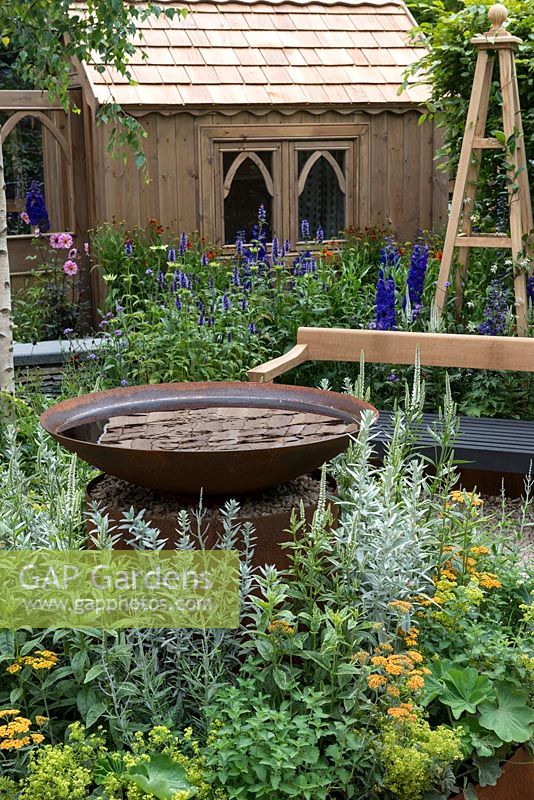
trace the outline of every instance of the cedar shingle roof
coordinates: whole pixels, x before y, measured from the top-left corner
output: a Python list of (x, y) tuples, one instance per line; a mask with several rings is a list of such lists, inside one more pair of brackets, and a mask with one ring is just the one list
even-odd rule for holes
[[(421, 50), (412, 46), (408, 35), (415, 22), (401, 1), (368, 0), (307, 2), (303, 0), (244, 1), (226, 0), (215, 2), (189, 0), (175, 5), (191, 10), (186, 18), (151, 18), (142, 23), (136, 42), (138, 48), (131, 62), (131, 72), (138, 85), (129, 85), (124, 78), (107, 66), (102, 75), (92, 66), (85, 66), (97, 100), (110, 100), (110, 87), (116, 101), (126, 106), (186, 106), (255, 105), (272, 106), (322, 104), (332, 105), (422, 103), (428, 96), (426, 87), (413, 85), (399, 95), (403, 70), (420, 56)], [(142, 47), (148, 58), (143, 60)]]

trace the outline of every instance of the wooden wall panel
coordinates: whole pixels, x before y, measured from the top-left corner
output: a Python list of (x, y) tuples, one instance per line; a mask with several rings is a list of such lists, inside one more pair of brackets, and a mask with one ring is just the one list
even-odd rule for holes
[(146, 225), (150, 217), (155, 217), (174, 232), (211, 229), (210, 218), (214, 215), (213, 197), (205, 199), (206, 208), (201, 208), (199, 193), (199, 176), (201, 168), (205, 176), (218, 165), (208, 163), (212, 155), (208, 146), (201, 152), (202, 143), (199, 129), (208, 126), (220, 126), (222, 130), (240, 125), (246, 138), (249, 126), (272, 126), (272, 135), (282, 137), (285, 126), (298, 124), (317, 126), (317, 136), (323, 125), (339, 124), (344, 125), (367, 123), (369, 127), (368, 143), (362, 140), (360, 150), (361, 164), (366, 157), (370, 170), (358, 170), (360, 186), (355, 186), (355, 221), (383, 226), (390, 225), (402, 238), (412, 240), (417, 229), (428, 229), (441, 226), (446, 212), (443, 175), (436, 175), (434, 155), (436, 137), (431, 124), (418, 125), (419, 112), (394, 113), (389, 111), (370, 114), (360, 110), (348, 115), (333, 111), (317, 115), (307, 109), (290, 116), (275, 110), (261, 116), (244, 110), (232, 116), (211, 112), (196, 116), (181, 112), (169, 115), (153, 113), (140, 118), (149, 134), (146, 145), (151, 181), (146, 187), (130, 159), (126, 167), (104, 155), (106, 201), (100, 205), (100, 214), (105, 210), (106, 218), (125, 219), (129, 225)]
[(167, 116), (157, 115), (157, 130), (159, 174), (155, 182), (157, 187), (158, 195), (157, 205), (158, 211), (158, 217), (162, 225), (174, 231), (178, 229), (179, 210), (178, 205), (179, 194), (177, 170), (177, 151), (176, 122), (178, 115)]

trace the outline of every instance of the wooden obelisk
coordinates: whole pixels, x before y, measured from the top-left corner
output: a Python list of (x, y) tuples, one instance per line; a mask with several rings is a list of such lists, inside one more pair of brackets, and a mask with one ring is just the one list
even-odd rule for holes
[[(527, 306), (526, 283), (527, 273), (534, 267), (532, 246), (527, 240), (533, 229), (532, 211), (515, 63), (514, 52), (521, 39), (510, 34), (502, 26), (508, 15), (507, 9), (501, 3), (490, 7), (488, 14), (492, 26), (487, 33), (475, 37), (470, 41), (478, 50), (474, 79), (446, 234), (441, 265), (436, 290), (435, 302), (438, 315), (443, 314), (455, 248), (459, 249), (454, 289), (456, 311), (461, 310), (470, 249), (474, 247), (483, 248), (510, 248), (514, 265), (514, 284), (517, 333), (522, 336), (527, 334)], [(482, 154), (485, 149), (503, 149), (503, 156), (508, 166), (509, 236), (496, 233), (472, 235), (472, 219)], [(506, 142), (485, 136), (491, 83), (494, 65), (497, 58), (500, 75), (503, 130)]]

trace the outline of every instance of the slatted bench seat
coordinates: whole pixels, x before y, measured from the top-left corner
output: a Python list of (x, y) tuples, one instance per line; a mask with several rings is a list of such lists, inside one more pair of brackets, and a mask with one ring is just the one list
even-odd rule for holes
[[(488, 418), (478, 418), (461, 416), (459, 420), (459, 433), (455, 445), (455, 459), (466, 466), (471, 465), (478, 470), (513, 474), (526, 475), (534, 463), (534, 421)], [(437, 426), (438, 419), (437, 414), (424, 414), (421, 428), (417, 434), (417, 450), (433, 458), (435, 452), (435, 442), (426, 430)], [(383, 455), (385, 445), (392, 435), (392, 411), (382, 411), (375, 427), (377, 455)]]
[[(308, 328), (299, 328), (296, 345), (287, 353), (249, 371), (248, 376), (251, 381), (269, 382), (290, 369), (310, 360), (344, 361), (359, 362), (362, 352), (366, 363), (402, 364), (407, 365), (414, 364), (417, 349), (422, 366), (534, 372), (534, 338), (516, 337), (497, 337), (388, 331)], [(458, 440), (455, 445), (455, 457), (459, 461), (468, 463), (472, 479), (480, 487), (480, 473), (495, 473), (499, 475), (514, 475), (521, 477), (513, 493), (521, 492), (522, 476), (527, 474), (534, 459), (534, 421), (496, 419), (492, 418), (461, 417)], [(428, 425), (433, 426), (437, 418), (435, 414), (424, 414), (422, 427), (417, 436), (417, 450), (434, 455), (436, 445), (426, 431)], [(377, 437), (376, 442), (379, 455), (391, 434), (391, 412), (382, 411), (376, 429)]]

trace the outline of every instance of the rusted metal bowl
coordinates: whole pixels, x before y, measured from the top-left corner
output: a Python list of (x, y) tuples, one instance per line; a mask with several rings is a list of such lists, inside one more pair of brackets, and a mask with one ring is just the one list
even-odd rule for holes
[(378, 414), (372, 406), (350, 396), (312, 388), (274, 384), (225, 382), (149, 385), (121, 388), (84, 395), (58, 403), (42, 414), (40, 423), (61, 445), (103, 471), (134, 484), (173, 494), (196, 495), (202, 489), (206, 494), (236, 496), (290, 481), (313, 470), (347, 448), (351, 434), (358, 429), (362, 410), (369, 409)]

